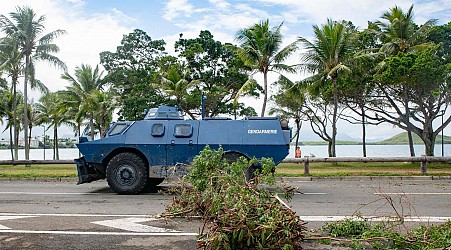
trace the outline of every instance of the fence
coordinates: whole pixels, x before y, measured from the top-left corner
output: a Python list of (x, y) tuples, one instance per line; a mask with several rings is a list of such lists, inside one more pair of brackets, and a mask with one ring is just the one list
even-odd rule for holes
[[(420, 170), (422, 174), (427, 174), (427, 162), (434, 162), (451, 163), (451, 157), (447, 156), (443, 157), (427, 156), (420, 156), (418, 157), (314, 157), (292, 158), (287, 158), (282, 161), (282, 163), (297, 163), (299, 164), (304, 163), (304, 174), (308, 175), (310, 172), (310, 162), (328, 162), (332, 163), (345, 162), (364, 162), (362, 163), (371, 162), (420, 162)], [(75, 164), (73, 160), (14, 160), (16, 161), (8, 160), (0, 160), (0, 165), (13, 165), (54, 164)]]
[(287, 158), (282, 161), (282, 163), (304, 163), (304, 174), (308, 175), (310, 171), (309, 162), (328, 162), (332, 163), (345, 162), (364, 162), (362, 163), (371, 162), (420, 162), (420, 170), (422, 174), (427, 174), (427, 162), (438, 162), (451, 163), (451, 157), (446, 157), (424, 156), (418, 157), (314, 157), (292, 158)]

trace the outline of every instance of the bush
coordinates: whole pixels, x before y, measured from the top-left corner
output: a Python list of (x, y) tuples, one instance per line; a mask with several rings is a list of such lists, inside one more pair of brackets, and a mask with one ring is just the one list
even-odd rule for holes
[(197, 247), (205, 249), (301, 249), (300, 244), (303, 238), (304, 224), (292, 210), (282, 205), (275, 191), (269, 191), (268, 187), (264, 188), (258, 184), (275, 185), (275, 179), (273, 175), (274, 163), (269, 159), (261, 159), (259, 170), (255, 171), (255, 177), (251, 182), (246, 182), (246, 174), (248, 167), (258, 162), (254, 159), (248, 160), (242, 157), (232, 164), (228, 164), (223, 157), (223, 150), (211, 150), (208, 146), (194, 159), (192, 171), (184, 178), (191, 183), (192, 189), (184, 185), (178, 197), (174, 198), (173, 202), (168, 209), (172, 214), (184, 214), (201, 215), (208, 226), (209, 231), (200, 233)]

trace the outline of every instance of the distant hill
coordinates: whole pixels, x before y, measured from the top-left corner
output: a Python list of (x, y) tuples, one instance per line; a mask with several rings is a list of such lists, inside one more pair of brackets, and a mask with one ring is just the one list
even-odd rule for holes
[[(408, 139), (407, 132), (403, 132), (401, 133), (382, 141), (373, 143), (370, 144), (385, 145), (391, 145), (408, 144)], [(412, 136), (414, 144), (423, 144), (423, 142), (417, 134), (412, 133)], [(451, 136), (444, 136), (444, 144), (451, 144)], [(436, 136), (436, 144), (441, 144), (441, 135)]]
[[(367, 142), (368, 145), (403, 145), (408, 144), (407, 132), (402, 132), (392, 137), (382, 141), (376, 142)], [(300, 145), (327, 145), (327, 142), (323, 141), (302, 141), (301, 140)], [(337, 140), (336, 144), (339, 145), (357, 145), (362, 144), (361, 141), (347, 141)], [(414, 144), (418, 144), (422, 145), (424, 143), (423, 142), (418, 135), (414, 134), (412, 134)], [(444, 136), (444, 144), (451, 144), (451, 136)], [(441, 135), (436, 136), (436, 144), (441, 144)], [(293, 141), (292, 144), (294, 144)]]

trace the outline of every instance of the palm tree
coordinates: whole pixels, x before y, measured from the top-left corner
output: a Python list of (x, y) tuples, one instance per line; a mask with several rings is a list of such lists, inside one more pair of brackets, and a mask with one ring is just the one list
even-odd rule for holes
[[(239, 30), (236, 35), (236, 39), (240, 44), (241, 49), (239, 53), (246, 65), (255, 71), (263, 73), (264, 83), (263, 81), (264, 96), (261, 116), (264, 116), (265, 112), (268, 95), (268, 89), (267, 76), (268, 72), (272, 71), (280, 73), (285, 72), (295, 73), (295, 68), (282, 63), (297, 50), (297, 42), (294, 42), (283, 48), (281, 48), (282, 42), (282, 36), (280, 31), (283, 23), (271, 30), (269, 26), (269, 19), (253, 25), (247, 28)], [(243, 85), (242, 90), (247, 89), (253, 84), (252, 78)]]
[(300, 66), (303, 70), (314, 74), (310, 79), (320, 79), (321, 83), (325, 83), (330, 79), (333, 85), (333, 107), (332, 128), (331, 157), (335, 157), (336, 153), (335, 149), (337, 129), (336, 129), (338, 106), (338, 96), (337, 81), (341, 73), (350, 70), (347, 64), (353, 56), (351, 47), (353, 43), (351, 41), (351, 30), (346, 22), (336, 22), (328, 19), (326, 23), (319, 27), (316, 25), (313, 26), (314, 34), (314, 40), (311, 42), (304, 38), (299, 36), (299, 40), (304, 46), (307, 51), (301, 55), (301, 61), (304, 63)]
[(11, 78), (12, 91), (13, 99), (13, 125), (12, 123), (14, 129), (13, 138), (12, 137), (14, 143), (11, 146), (11, 150), (15, 150), (14, 151), (13, 161), (18, 159), (18, 144), (19, 130), (17, 122), (17, 106), (18, 102), (17, 93), (17, 88), (18, 80), (23, 71), (22, 55), (19, 49), (19, 45), (16, 40), (9, 38), (5, 37), (0, 39), (0, 71), (6, 72)]
[[(413, 21), (413, 4), (406, 13), (400, 8), (396, 6), (385, 12), (381, 17), (382, 21), (377, 21), (376, 23), (380, 28), (382, 32), (375, 31), (381, 38), (384, 43), (380, 50), (380, 54), (396, 55), (401, 52), (407, 52), (414, 49), (423, 49), (428, 47), (432, 44), (426, 42), (427, 36), (437, 21), (433, 19), (429, 20), (418, 29), (416, 25)], [(405, 113), (404, 117), (407, 131), (410, 152), (411, 156), (415, 156), (412, 134), (412, 130), (410, 122), (411, 111), (409, 107), (409, 92), (406, 83), (401, 83), (401, 86), (404, 97), (404, 103)]]
[(88, 105), (93, 111), (94, 109), (93, 116), (95, 121), (95, 125), (99, 132), (99, 136), (102, 138), (104, 137), (106, 130), (110, 124), (112, 120), (112, 115), (115, 108), (115, 103), (113, 93), (112, 91), (104, 92), (98, 90), (94, 90), (89, 99), (89, 103)]
[(175, 97), (175, 101), (178, 106), (193, 119), (196, 119), (195, 115), (189, 110), (194, 107), (198, 104), (196, 103), (194, 104), (189, 102), (188, 98), (190, 94), (189, 90), (201, 82), (199, 80), (195, 80), (189, 81), (184, 78), (183, 73), (178, 70), (174, 67), (171, 67), (165, 72), (157, 77), (156, 82), (161, 86), (156, 86), (155, 85), (156, 89), (161, 89), (164, 93), (170, 97)]
[(49, 62), (57, 67), (64, 69), (66, 68), (65, 64), (57, 57), (52, 54), (59, 52), (59, 47), (51, 42), (59, 36), (66, 33), (64, 30), (56, 30), (46, 34), (43, 34), (45, 28), (44, 26), (45, 16), (37, 17), (35, 12), (30, 7), (17, 7), (15, 12), (10, 13), (11, 20), (4, 15), (0, 15), (0, 26), (2, 31), (9, 37), (17, 41), (19, 45), (22, 55), (25, 59), (25, 72), (23, 98), (24, 98), (24, 127), (25, 149), (25, 159), (29, 160), (29, 145), (27, 140), (28, 136), (28, 118), (27, 114), (28, 100), (28, 82), (34, 82), (35, 70), (34, 66), (36, 61), (41, 60)]
[(5, 82), (1, 81), (4, 80), (0, 78), (1, 87), (0, 90), (0, 121), (3, 125), (3, 119), (5, 118), (7, 122), (5, 129), (3, 132), (9, 129), (10, 138), (11, 160), (15, 160), (13, 148), (13, 144), (12, 127), (13, 129), (12, 122), (13, 116), (12, 107), (13, 97), (6, 85), (6, 80)]
[(70, 121), (70, 117), (66, 114), (60, 111), (62, 110), (61, 105), (62, 105), (61, 101), (62, 99), (59, 92), (52, 92), (46, 95), (45, 95), (40, 98), (39, 103), (34, 103), (34, 109), (36, 113), (36, 125), (48, 124), (53, 127), (53, 143), (54, 141), (53, 149), (53, 159), (59, 159), (58, 136), (58, 127), (62, 125), (72, 125)]
[(66, 108), (71, 107), (74, 112), (79, 132), (80, 130), (81, 123), (85, 118), (89, 119), (89, 123), (91, 130), (91, 138), (94, 139), (94, 119), (95, 121), (94, 113), (95, 111), (92, 107), (94, 97), (92, 96), (95, 91), (102, 90), (102, 72), (100, 72), (98, 66), (93, 70), (91, 66), (82, 64), (80, 67), (75, 67), (75, 77), (71, 76), (67, 71), (61, 77), (61, 78), (70, 82), (72, 84), (65, 89), (67, 90), (61, 91), (67, 98), (65, 102)]

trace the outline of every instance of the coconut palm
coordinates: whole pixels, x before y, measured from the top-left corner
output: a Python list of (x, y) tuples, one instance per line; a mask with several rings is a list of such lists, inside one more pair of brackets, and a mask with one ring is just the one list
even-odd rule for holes
[[(59, 47), (51, 42), (60, 35), (67, 33), (63, 30), (56, 30), (46, 34), (42, 34), (45, 30), (44, 21), (45, 23), (45, 16), (38, 17), (34, 11), (28, 7), (17, 7), (15, 12), (10, 13), (11, 20), (4, 15), (0, 15), (0, 25), (1, 29), (7, 36), (9, 38), (16, 40), (19, 44), (22, 55), (25, 59), (25, 72), (23, 98), (24, 98), (24, 138), (29, 138), (28, 137), (28, 118), (27, 114), (28, 100), (28, 82), (35, 83), (35, 62), (40, 60), (49, 62), (57, 67), (65, 69), (66, 67), (64, 63), (57, 57), (52, 54), (59, 52)], [(25, 139), (25, 159), (29, 160), (29, 145), (27, 140)]]
[(390, 55), (395, 55), (401, 52), (406, 52), (412, 49), (422, 49), (430, 46), (432, 44), (426, 43), (427, 36), (436, 23), (436, 19), (431, 19), (429, 20), (418, 28), (413, 21), (413, 4), (406, 13), (400, 8), (396, 6), (385, 12), (381, 17), (382, 20), (376, 22), (375, 24), (380, 27), (381, 31), (374, 31), (379, 34), (381, 39), (384, 44), (381, 48), (381, 51)]
[(0, 70), (6, 73), (11, 79), (13, 103), (13, 123), (12, 125), (14, 129), (13, 138), (12, 136), (13, 142), (11, 146), (11, 150), (14, 150), (14, 155), (13, 159), (16, 160), (18, 159), (18, 141), (19, 131), (17, 121), (17, 105), (18, 101), (17, 92), (17, 88), (18, 80), (23, 71), (22, 55), (19, 49), (19, 45), (16, 40), (9, 38), (5, 37), (0, 39)]
[(337, 128), (336, 129), (338, 106), (338, 96), (337, 81), (341, 73), (350, 70), (347, 63), (353, 58), (351, 37), (352, 31), (346, 22), (335, 22), (328, 18), (327, 22), (320, 27), (316, 25), (313, 26), (314, 34), (314, 39), (312, 42), (303, 37), (299, 37), (299, 41), (304, 45), (306, 52), (301, 55), (301, 69), (307, 72), (315, 74), (310, 79), (314, 80), (319, 79), (320, 83), (325, 83), (330, 80), (333, 85), (333, 107), (332, 128), (331, 157), (335, 157), (336, 155), (335, 149)]
[[(239, 43), (241, 49), (239, 53), (246, 65), (256, 72), (263, 73), (263, 82), (264, 96), (261, 116), (264, 116), (268, 97), (268, 72), (274, 71), (280, 73), (286, 72), (295, 73), (295, 68), (282, 63), (297, 50), (297, 42), (294, 42), (281, 49), (282, 43), (281, 27), (283, 23), (272, 29), (269, 26), (269, 20), (265, 20), (252, 26), (238, 31), (236, 35), (236, 39)], [(240, 93), (242, 93), (251, 86), (254, 82), (251, 78), (242, 86)]]
[(183, 77), (183, 73), (178, 70), (174, 68), (169, 68), (167, 71), (157, 77), (156, 81), (158, 85), (154, 87), (161, 89), (166, 95), (170, 97), (174, 97), (177, 105), (193, 119), (196, 119), (194, 114), (189, 110), (195, 107), (198, 103), (191, 103), (188, 98), (190, 95), (189, 91), (194, 87), (202, 81), (196, 80), (189, 81)]
[(38, 125), (47, 124), (53, 127), (53, 159), (59, 159), (58, 136), (58, 130), (59, 126), (63, 125), (67, 125), (71, 126), (70, 117), (65, 113), (60, 111), (62, 110), (61, 105), (62, 105), (61, 100), (62, 99), (59, 92), (52, 92), (46, 95), (45, 95), (40, 98), (39, 102), (34, 104), (34, 108), (36, 119), (36, 124)]
[(90, 109), (94, 110), (93, 115), (95, 122), (95, 127), (98, 129), (100, 138), (103, 138), (107, 129), (111, 122), (114, 109), (115, 109), (115, 99), (112, 91), (104, 92), (98, 90), (94, 90), (89, 99), (88, 105)]
[(78, 128), (78, 132), (79, 134), (81, 124), (84, 119), (88, 119), (91, 130), (91, 138), (94, 139), (94, 119), (95, 121), (94, 113), (95, 111), (92, 107), (95, 98), (92, 96), (95, 91), (102, 90), (102, 72), (100, 72), (98, 66), (93, 70), (91, 66), (82, 64), (83, 65), (75, 67), (75, 76), (71, 76), (67, 71), (60, 77), (63, 79), (69, 81), (71, 85), (65, 90), (61, 91), (66, 98), (65, 104), (66, 108), (71, 108), (75, 114), (75, 118)]

